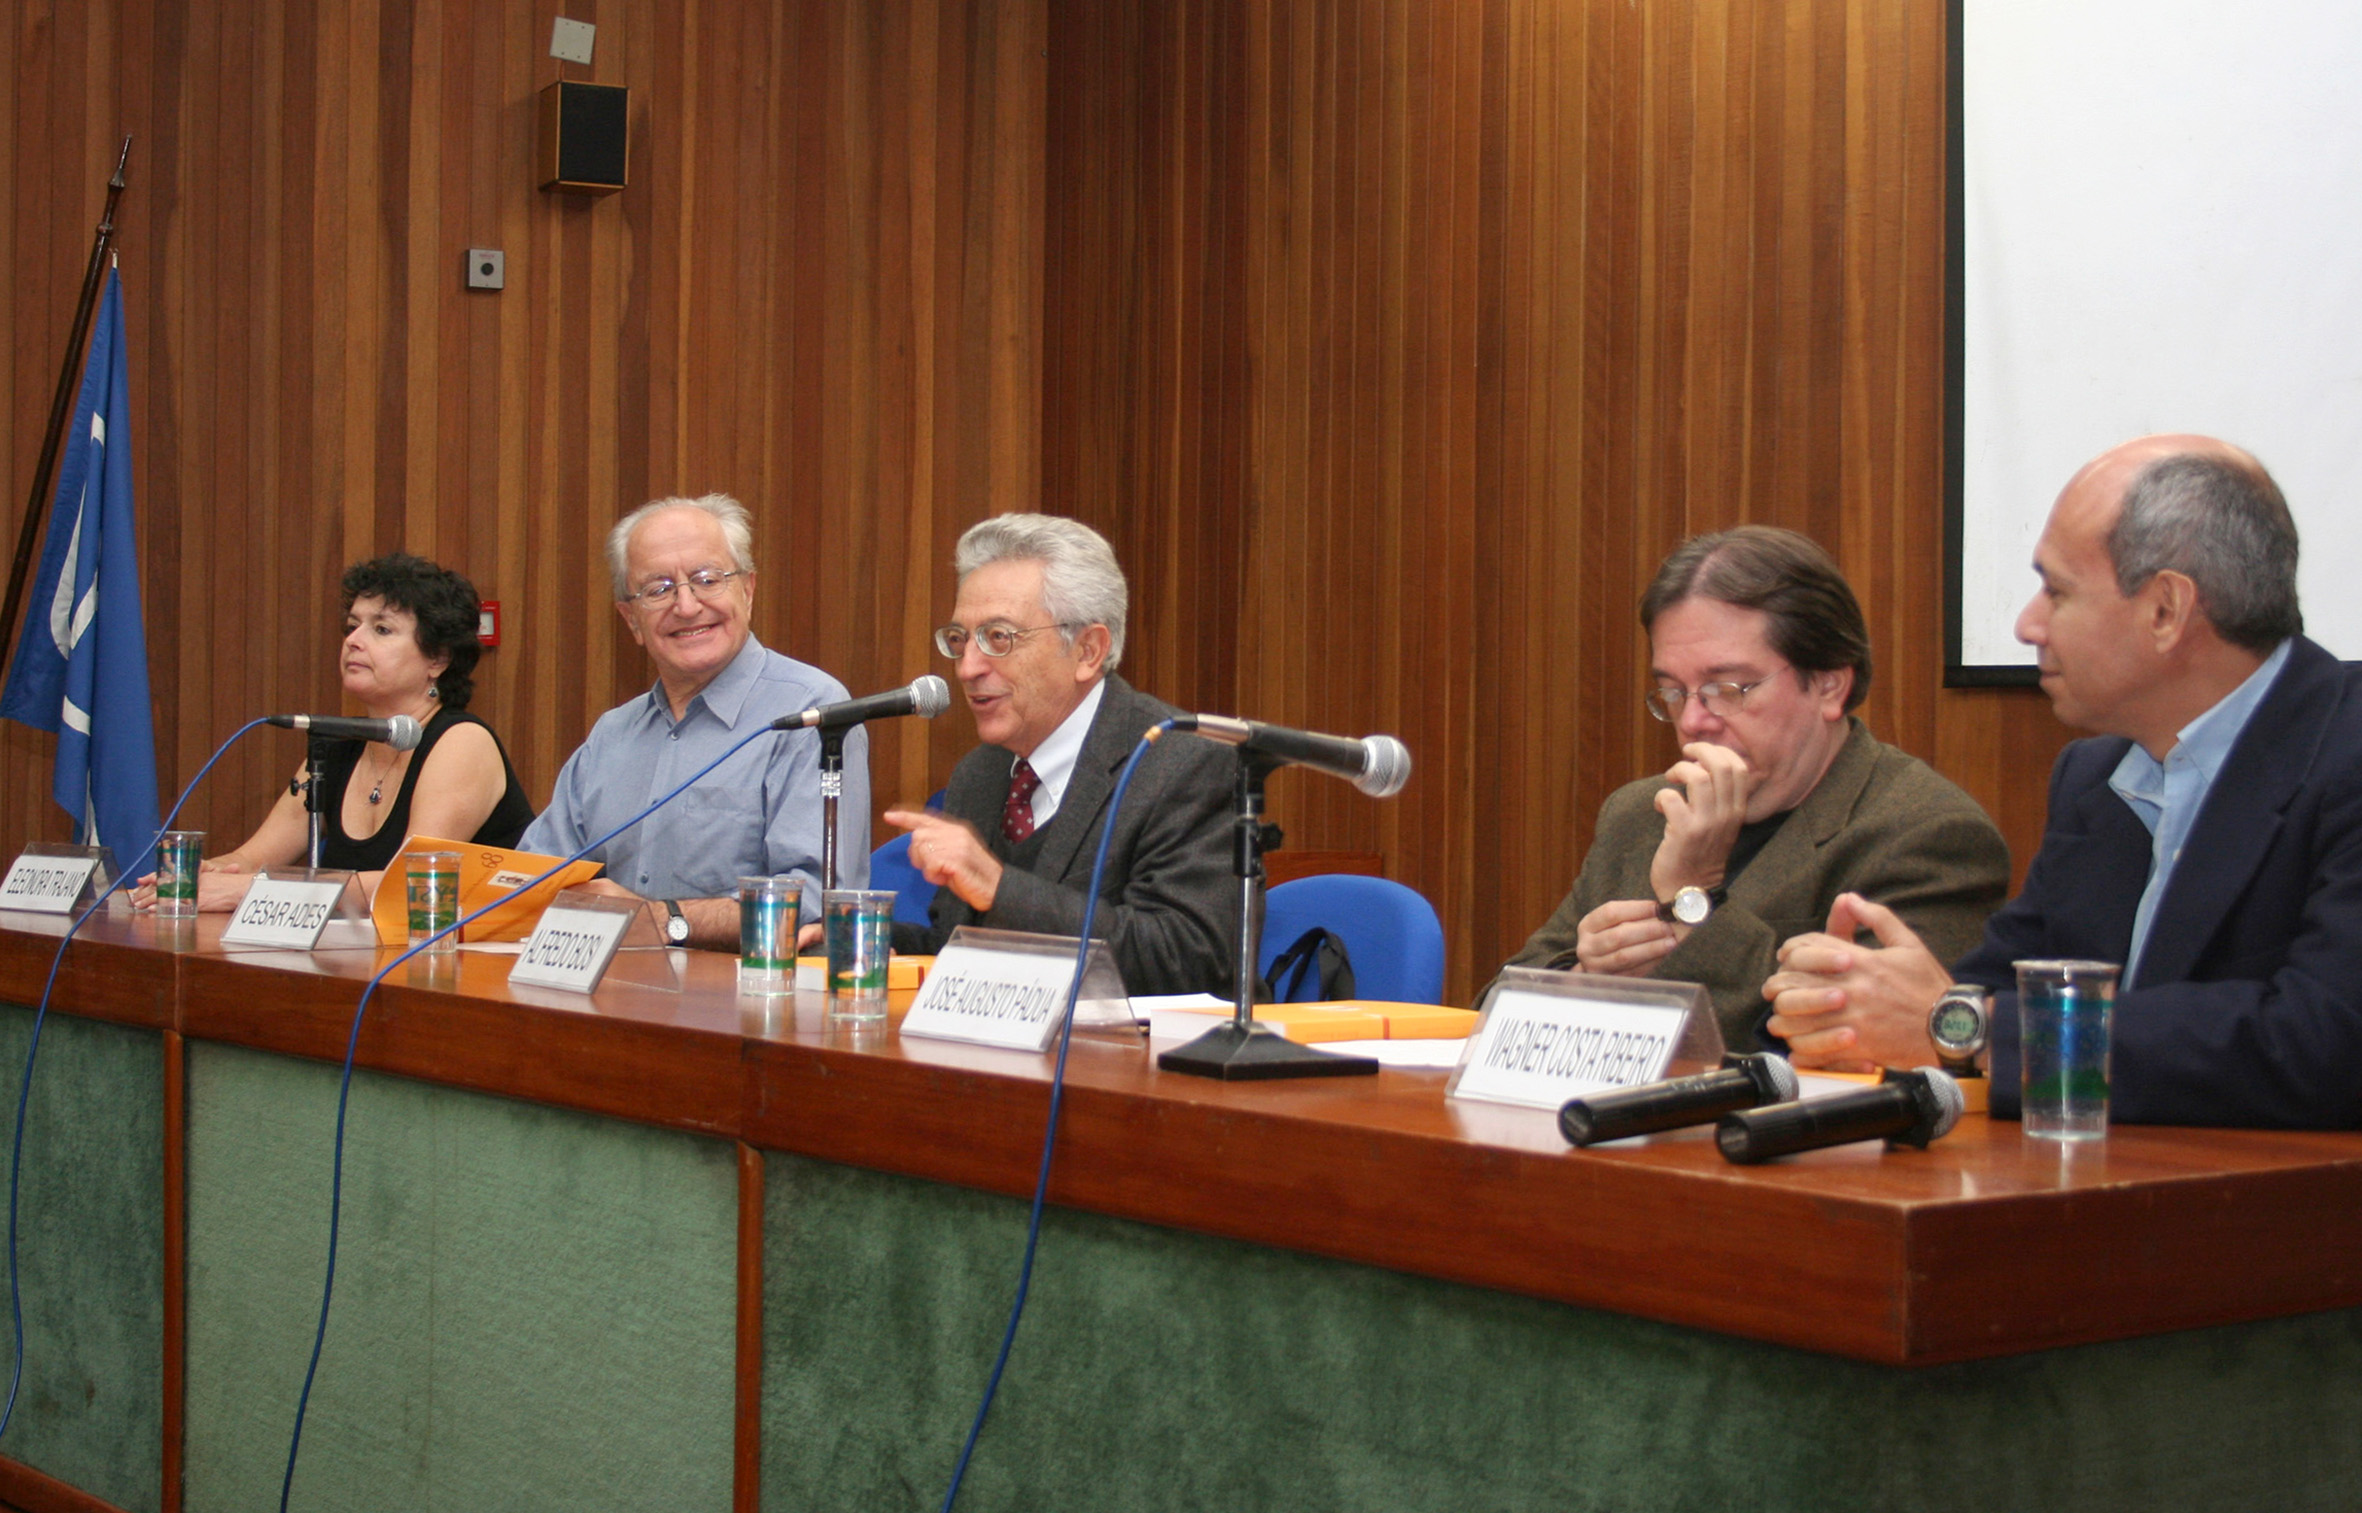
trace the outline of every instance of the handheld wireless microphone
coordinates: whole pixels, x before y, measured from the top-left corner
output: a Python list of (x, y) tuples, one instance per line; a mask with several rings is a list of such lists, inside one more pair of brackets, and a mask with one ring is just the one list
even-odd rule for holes
[(1795, 1100), (1800, 1085), (1787, 1059), (1768, 1053), (1726, 1055), (1722, 1069), (1572, 1099), (1562, 1107), (1559, 1117), (1561, 1132), (1572, 1145), (1582, 1146), (1713, 1121), (1732, 1111)]
[(1956, 1081), (1943, 1071), (1930, 1068), (1910, 1071), (1886, 1070), (1881, 1084), (1861, 1090), (1728, 1114), (1717, 1123), (1716, 1142), (1725, 1157), (1736, 1164), (1752, 1164), (1795, 1153), (1876, 1138), (1919, 1147), (1952, 1130), (1964, 1108), (1965, 1099)]

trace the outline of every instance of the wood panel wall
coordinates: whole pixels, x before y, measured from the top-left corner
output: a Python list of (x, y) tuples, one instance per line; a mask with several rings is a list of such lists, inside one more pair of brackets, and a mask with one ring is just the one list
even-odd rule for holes
[(1472, 992), (1560, 899), (1609, 790), (1674, 759), (1672, 736), (1642, 712), (1646, 650), (1634, 607), (1661, 557), (1684, 536), (1751, 520), (1797, 527), (1833, 548), (1865, 600), (1881, 662), (1866, 716), (1882, 736), (1937, 761), (2002, 817), (2022, 863), (2039, 833), (2043, 773), (2062, 735), (2037, 696), (1941, 691), (1945, 6), (1830, 0), (1310, 0), (1274, 7), (1191, 0), (1121, 6), (1054, 0), (1043, 476), (1049, 506), (1111, 523), (1140, 582), (1140, 680), (1175, 697), (1314, 729), (1397, 732), (1418, 758), (1410, 789), (1381, 805), (1329, 779), (1290, 774), (1273, 784), (1273, 814), (1307, 845), (1378, 850), (1444, 914), (1455, 996)]
[[(0, 23), (0, 260), (13, 274), (0, 313), (10, 384), (0, 446), (17, 515), (116, 142), (135, 137), (118, 232), (132, 352), (137, 480), (162, 777), (175, 789), (242, 720), (267, 711), (340, 707), (332, 661), (343, 564), (401, 546), (463, 571), (503, 609), (503, 645), (484, 657), (477, 706), (498, 726), (537, 801), (596, 713), (647, 686), (650, 672), (610, 606), (599, 541), (620, 512), (656, 495), (726, 490), (759, 517), (756, 632), (863, 689), (908, 680), (932, 657), (918, 633), (950, 598), (949, 543), (992, 500), (1037, 494), (1044, 42), (1040, 4), (573, 0), (564, 12), (599, 26), (593, 80), (632, 87), (629, 190), (601, 199), (536, 191), (534, 94), (559, 74), (547, 51), (556, 0), (106, 0), (70, 6), (11, 0)], [(235, 748), (193, 800), (188, 820), (235, 842), (302, 756), (292, 738), (264, 734)], [(0, 736), (0, 821), (11, 836), (65, 832), (46, 794), (50, 739), (9, 725)], [(959, 732), (880, 729), (873, 764), (880, 794), (925, 794), (959, 750)], [(469, 246), (507, 252), (504, 292), (466, 291), (461, 259)]]
[[(1880, 734), (1938, 762), (1996, 812), (2021, 860), (2032, 851), (2057, 727), (2036, 695), (1940, 690), (1945, 0), (664, 0), (569, 0), (600, 31), (595, 79), (634, 87), (630, 190), (593, 201), (532, 189), (532, 114), (556, 0), (13, 1), (0, 80), (0, 341), (9, 355), (8, 514), (18, 509), (114, 143), (137, 134), (122, 226), (160, 751), (176, 785), (242, 717), (333, 702), (334, 572), (348, 560), (400, 544), (460, 567), (505, 608), (507, 644), (486, 657), (481, 699), (539, 798), (595, 713), (646, 684), (599, 585), (596, 539), (619, 511), (657, 493), (730, 489), (762, 519), (758, 632), (867, 691), (925, 671), (956, 531), (988, 511), (1042, 504), (1107, 529), (1134, 577), (1133, 678), (1182, 705), (1410, 742), (1419, 770), (1402, 798), (1378, 804), (1329, 779), (1283, 775), (1272, 808), (1299, 846), (1376, 850), (1445, 915), (1454, 995), (1478, 985), (1564, 892), (1607, 791), (1672, 759), (1670, 737), (1642, 714), (1638, 591), (1681, 536), (1745, 520), (1791, 524), (1832, 546), (1866, 601), (1881, 662), (1866, 714)], [(242, 835), (299, 753), (257, 736), (207, 782), (194, 822)], [(958, 714), (926, 730), (880, 726), (873, 775), (881, 799), (937, 786), (973, 734)], [(63, 831), (46, 797), (48, 737), (0, 726), (0, 827), (17, 836)], [(461, 288), (462, 248), (507, 250), (505, 293)]]

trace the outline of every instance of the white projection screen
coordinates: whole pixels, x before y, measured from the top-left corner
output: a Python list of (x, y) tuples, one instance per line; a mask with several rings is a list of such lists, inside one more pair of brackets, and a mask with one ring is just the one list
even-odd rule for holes
[(2164, 430), (2216, 434), (2255, 450), (2283, 486), (2302, 532), (2301, 594), (2309, 633), (2342, 658), (2362, 656), (2362, 226), (2362, 4), (2305, 0), (1954, 0), (1956, 81), (1953, 529), (1951, 683), (2030, 682), (2031, 654), (2012, 637), (2013, 620), (2036, 583), (2028, 566), (2047, 508), (2078, 465), (2119, 440)]

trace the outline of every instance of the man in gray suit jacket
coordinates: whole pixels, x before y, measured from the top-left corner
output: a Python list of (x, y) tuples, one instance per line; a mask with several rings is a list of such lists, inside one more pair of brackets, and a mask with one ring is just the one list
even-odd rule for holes
[(1691, 981), (1707, 986), (1730, 1049), (1755, 1050), (1768, 1008), (1761, 994), (1783, 940), (1822, 928), (1841, 892), (1886, 899), (1938, 951), (1964, 952), (2004, 897), (2010, 876), (2006, 846), (1993, 822), (1968, 795), (1919, 760), (1876, 740), (1852, 712), (1867, 694), (1872, 664), (1864, 616), (1836, 564), (1815, 542), (1794, 532), (1754, 526), (1691, 539), (1668, 558), (1642, 600), (1652, 651), (1651, 713), (1679, 729), (1683, 757), (1664, 774), (1623, 786), (1604, 804), (1592, 846), (1570, 896), (1509, 963)]
[[(1179, 711), (1135, 690), (1113, 673), (1124, 646), (1128, 589), (1108, 542), (1078, 521), (1012, 513), (985, 520), (964, 534), (954, 554), (960, 585), (951, 623), (936, 631), (937, 649), (951, 658), (984, 744), (961, 760), (947, 786), (942, 811), (888, 810), (885, 820), (912, 833), (911, 861), (937, 889), (930, 928), (897, 927), (896, 950), (936, 951), (960, 924), (1054, 934), (1080, 934), (1089, 878), (1119, 771), (1146, 729)], [(1193, 739), (1165, 739), (1144, 756), (1117, 816), (1093, 932), (1110, 942), (1130, 993), (1229, 992), (1236, 889), (1230, 858), (1231, 756), (1219, 745)]]

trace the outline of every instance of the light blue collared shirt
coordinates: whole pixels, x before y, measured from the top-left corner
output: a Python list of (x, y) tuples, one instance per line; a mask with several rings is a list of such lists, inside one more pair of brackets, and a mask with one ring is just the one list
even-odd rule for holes
[(2291, 643), (2284, 641), (2241, 685), (2183, 728), (2162, 764), (2136, 742), (2128, 750), (2109, 779), (2109, 785), (2153, 835), (2152, 867), (2137, 909), (2123, 988), (2133, 987), (2154, 914), (2215, 777), (2260, 702), (2289, 658)]
[[(591, 854), (611, 880), (645, 898), (659, 899), (734, 897), (739, 876), (793, 873), (804, 879), (803, 918), (819, 918), (822, 826), (818, 732), (799, 729), (756, 740), (655, 814)], [(846, 698), (844, 685), (815, 668), (766, 649), (751, 634), (735, 658), (674, 719), (660, 682), (648, 694), (607, 712), (561, 770), (549, 804), (519, 843), (527, 851), (567, 856), (645, 807), (713, 760), (749, 731), (785, 715)], [(845, 740), (839, 823), (839, 887), (863, 887), (868, 882), (870, 801), (865, 732), (855, 728)]]

